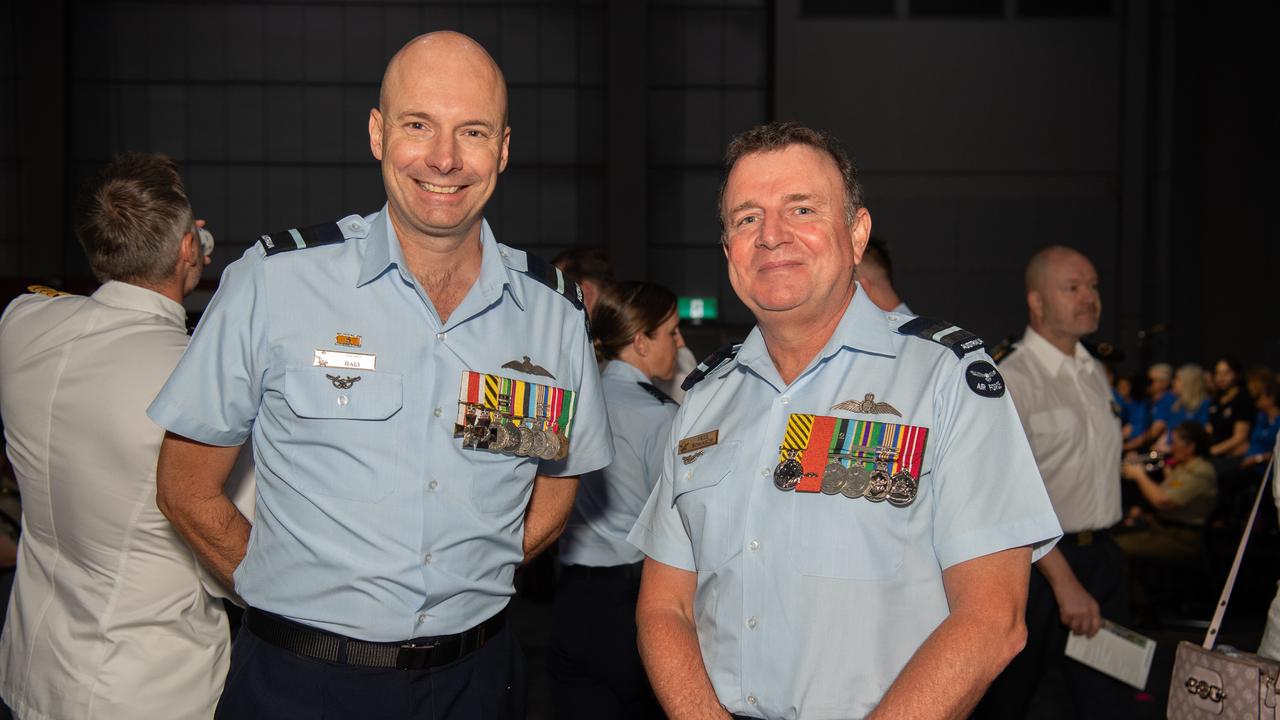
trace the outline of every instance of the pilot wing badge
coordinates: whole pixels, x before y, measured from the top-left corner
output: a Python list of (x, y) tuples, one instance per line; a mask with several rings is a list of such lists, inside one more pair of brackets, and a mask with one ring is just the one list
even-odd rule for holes
[(512, 369), (525, 374), (548, 377), (554, 380), (555, 376), (543, 367), (531, 361), (529, 356), (523, 356), (519, 361), (515, 360), (504, 363), (501, 367), (507, 369)]
[(863, 400), (847, 400), (832, 406), (831, 411), (840, 410), (863, 414), (890, 414), (898, 417), (902, 417), (901, 413), (893, 406), (885, 402), (877, 402), (873, 393), (866, 393)]

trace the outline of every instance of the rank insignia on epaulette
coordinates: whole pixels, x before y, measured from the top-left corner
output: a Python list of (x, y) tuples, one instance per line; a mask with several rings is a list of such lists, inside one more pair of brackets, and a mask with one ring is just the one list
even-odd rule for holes
[(966, 354), (984, 349), (986, 344), (980, 337), (951, 323), (918, 316), (896, 328), (896, 333), (918, 337), (938, 343), (952, 350), (958, 358), (963, 358)]
[(714, 370), (735, 357), (741, 347), (741, 343), (730, 343), (720, 348), (703, 360), (685, 377), (680, 386), (682, 390), (687, 392)]
[(28, 292), (43, 295), (49, 297), (55, 297), (68, 296), (72, 294), (44, 285), (34, 284), (27, 287)]
[(311, 247), (340, 243), (346, 241), (346, 236), (340, 226), (336, 223), (325, 223), (301, 229), (294, 228), (284, 231), (279, 231), (262, 235), (259, 242), (268, 256), (284, 252)]

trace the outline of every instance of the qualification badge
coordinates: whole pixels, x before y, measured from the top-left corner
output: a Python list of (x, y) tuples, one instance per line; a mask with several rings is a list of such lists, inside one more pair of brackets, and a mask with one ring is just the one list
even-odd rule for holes
[(576, 392), (564, 389), (490, 374), (465, 371), (462, 378), (458, 403), (459, 407), (454, 436), (462, 438), (462, 447), (547, 460), (561, 460), (568, 456), (569, 441), (576, 410)]
[(780, 491), (819, 492), (828, 495), (840, 494), (852, 499), (863, 498), (875, 503), (887, 501), (894, 506), (903, 507), (911, 504), (917, 496), (923, 456), (928, 429), (923, 427), (803, 414), (793, 414), (788, 417), (787, 429), (779, 449), (779, 463), (774, 472), (774, 484)]

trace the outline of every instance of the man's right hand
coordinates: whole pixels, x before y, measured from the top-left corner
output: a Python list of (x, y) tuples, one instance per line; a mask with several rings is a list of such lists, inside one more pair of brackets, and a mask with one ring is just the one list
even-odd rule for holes
[(1079, 581), (1061, 551), (1056, 547), (1035, 563), (1036, 568), (1044, 575), (1052, 590), (1059, 609), (1061, 623), (1074, 633), (1092, 637), (1101, 629), (1102, 620), (1098, 603)]
[(1073, 576), (1069, 582), (1060, 583), (1063, 587), (1054, 586), (1053, 590), (1059, 609), (1061, 623), (1070, 629), (1072, 633), (1092, 637), (1098, 632), (1102, 624), (1099, 605), (1093, 597)]

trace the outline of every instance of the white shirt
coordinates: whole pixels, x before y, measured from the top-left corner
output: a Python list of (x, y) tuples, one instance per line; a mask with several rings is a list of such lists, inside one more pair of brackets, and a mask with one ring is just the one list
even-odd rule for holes
[(1078, 341), (1071, 357), (1066, 355), (1028, 327), (1016, 350), (1000, 366), (1063, 530), (1069, 533), (1110, 527), (1120, 520), (1122, 514), (1120, 468), (1122, 453), (1122, 433), (1120, 420), (1114, 411), (1104, 369)]
[(54, 718), (211, 718), (229, 665), (228, 621), (220, 604), (203, 590), (195, 556), (156, 507), (154, 470), (163, 433), (144, 413), (186, 348), (185, 313), (181, 305), (152, 291), (121, 282), (108, 282), (90, 297), (25, 295), (13, 301), (0, 319), (0, 404), (8, 453), (22, 492), (24, 525), (12, 600), (0, 645), (0, 695), (23, 720)]

